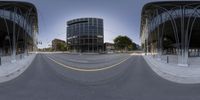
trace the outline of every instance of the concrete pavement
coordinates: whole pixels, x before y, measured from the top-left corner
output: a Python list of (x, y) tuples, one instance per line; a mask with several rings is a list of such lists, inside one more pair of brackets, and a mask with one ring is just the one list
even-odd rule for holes
[[(111, 79), (93, 82), (93, 85), (86, 82), (82, 82), (77, 80), (73, 80), (73, 77), (69, 78), (71, 74), (65, 71), (66, 69), (55, 63), (42, 54), (38, 54), (33, 62), (27, 70), (17, 78), (11, 81), (1, 84), (0, 85), (0, 99), (3, 100), (64, 100), (123, 100), (196, 100), (200, 99), (200, 84), (190, 85), (179, 84), (168, 81), (162, 78), (152, 71), (148, 64), (144, 60), (142, 56), (133, 56), (125, 62), (119, 65), (118, 67), (127, 67), (122, 72)], [(114, 69), (112, 73), (115, 73)], [(87, 71), (83, 73), (88, 73)]]
[(166, 62), (162, 60), (158, 60), (155, 58), (151, 56), (143, 56), (144, 58), (155, 73), (156, 73), (163, 78), (173, 82), (184, 84), (199, 84), (200, 82), (200, 69), (198, 64), (198, 67), (191, 65), (186, 67), (182, 66), (178, 66), (177, 64), (170, 63), (166, 63)]
[[(8, 81), (13, 79), (17, 77), (21, 74), (27, 69), (34, 59), (36, 55), (37, 54), (29, 54), (29, 56), (24, 57), (26, 58), (21, 58), (20, 60), (19, 55), (16, 62), (12, 63), (11, 62), (11, 60), (8, 60), (4, 58), (4, 60), (3, 58), (4, 62), (1, 66), (0, 64), (0, 83)], [(10, 62), (6, 62), (5, 60), (10, 61)]]

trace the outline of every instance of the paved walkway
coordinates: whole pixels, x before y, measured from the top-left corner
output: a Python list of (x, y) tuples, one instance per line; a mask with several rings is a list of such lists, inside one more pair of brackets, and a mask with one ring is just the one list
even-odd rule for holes
[(159, 60), (151, 56), (143, 56), (147, 63), (149, 64), (153, 71), (157, 73), (157, 74), (165, 79), (178, 83), (191, 84), (200, 83), (200, 64), (198, 68), (197, 65), (191, 65), (187, 67), (181, 66), (176, 65), (178, 64), (170, 63), (166, 63), (166, 61)]
[[(25, 71), (31, 63), (35, 57), (37, 55), (35, 54), (29, 54), (29, 56), (25, 56), (27, 57), (21, 59), (17, 59), (17, 61), (13, 63), (9, 62), (4, 57), (4, 61), (7, 61), (1, 64), (3, 65), (0, 65), (0, 83), (5, 82), (11, 80), (15, 78)], [(5, 57), (8, 58), (10, 57)]]

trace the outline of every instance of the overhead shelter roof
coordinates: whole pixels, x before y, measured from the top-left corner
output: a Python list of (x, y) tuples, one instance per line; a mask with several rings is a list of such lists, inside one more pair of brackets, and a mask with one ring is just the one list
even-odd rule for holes
[(29, 16), (27, 16), (33, 20), (33, 23), (36, 27), (36, 31), (38, 31), (38, 15), (36, 7), (31, 3), (19, 1), (0, 1), (0, 9), (9, 10), (7, 11), (11, 11), (15, 10), (12, 8), (16, 8), (19, 9), (15, 12), (18, 13), (20, 15), (24, 16), (24, 18), (27, 14), (28, 12), (29, 14)]
[[(145, 23), (146, 23), (145, 20), (145, 19), (150, 17), (156, 9), (162, 8), (165, 8), (161, 10), (161, 9), (157, 12), (160, 13), (162, 13), (166, 11), (167, 10), (173, 10), (180, 9), (180, 7), (193, 8), (199, 6), (200, 6), (200, 1), (157, 1), (155, 2), (151, 2), (144, 5), (142, 10), (141, 17), (141, 32), (142, 30), (142, 29)], [(198, 9), (200, 9), (199, 7)]]

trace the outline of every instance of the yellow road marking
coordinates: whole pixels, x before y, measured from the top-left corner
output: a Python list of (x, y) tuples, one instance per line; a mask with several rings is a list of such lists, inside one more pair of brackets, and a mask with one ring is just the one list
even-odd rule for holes
[(77, 68), (69, 66), (68, 66), (57, 61), (52, 58), (47, 56), (48, 58), (57, 64), (62, 66), (66, 68), (78, 71), (86, 71), (84, 72), (88, 71), (86, 72), (92, 72), (106, 70), (112, 68), (124, 62), (130, 58), (131, 56), (126, 58), (126, 59), (123, 60), (118, 63), (115, 64), (107, 67), (99, 68), (89, 69)]

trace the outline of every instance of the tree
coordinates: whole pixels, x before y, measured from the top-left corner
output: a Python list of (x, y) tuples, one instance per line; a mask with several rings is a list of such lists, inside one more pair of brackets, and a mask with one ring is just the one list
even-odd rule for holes
[(137, 49), (137, 44), (133, 42), (132, 47), (133, 45), (132, 50), (137, 50), (138, 48)]
[(133, 47), (132, 43), (133, 44), (132, 40), (128, 37), (126, 36), (120, 36), (122, 35), (118, 36), (114, 39), (114, 45), (116, 50), (121, 50), (119, 51), (125, 50), (123, 51), (131, 50)]
[(67, 47), (65, 43), (58, 43), (57, 45), (57, 49), (56, 47), (57, 51), (66, 51), (67, 49)]

